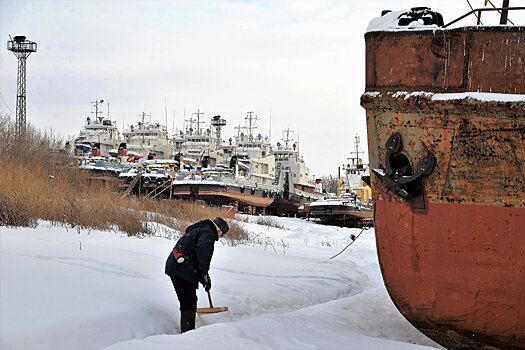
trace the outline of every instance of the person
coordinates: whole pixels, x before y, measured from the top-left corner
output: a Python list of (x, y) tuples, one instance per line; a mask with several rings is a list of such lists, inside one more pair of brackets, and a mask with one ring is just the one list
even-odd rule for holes
[(211, 289), (211, 280), (208, 273), (215, 243), (221, 237), (228, 232), (229, 228), (228, 223), (220, 217), (216, 217), (212, 220), (204, 220), (196, 223), (188, 227), (185, 234), (179, 239), (166, 261), (165, 272), (171, 279), (180, 305), (181, 316), (180, 320), (181, 334), (195, 328), (195, 320), (197, 305), (197, 294), (198, 284), (201, 283), (207, 292)]

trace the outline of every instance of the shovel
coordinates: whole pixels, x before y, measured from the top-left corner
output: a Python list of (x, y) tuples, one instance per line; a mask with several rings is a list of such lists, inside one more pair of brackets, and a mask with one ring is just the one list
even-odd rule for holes
[(228, 307), (213, 307), (211, 296), (209, 291), (207, 291), (208, 297), (209, 302), (210, 306), (209, 308), (197, 308), (197, 314), (199, 315), (212, 314), (221, 312), (228, 311)]

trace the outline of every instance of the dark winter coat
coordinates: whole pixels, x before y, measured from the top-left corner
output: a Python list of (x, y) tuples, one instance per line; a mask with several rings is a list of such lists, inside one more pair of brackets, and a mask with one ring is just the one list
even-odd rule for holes
[(210, 264), (214, 249), (214, 243), (218, 238), (217, 229), (214, 223), (210, 220), (204, 220), (194, 224), (187, 228), (186, 233), (177, 242), (175, 247), (180, 249), (185, 257), (184, 263), (177, 263), (172, 250), (166, 262), (165, 271), (166, 275), (177, 277), (188, 281), (194, 284), (195, 288), (198, 288), (198, 284), (209, 271)]

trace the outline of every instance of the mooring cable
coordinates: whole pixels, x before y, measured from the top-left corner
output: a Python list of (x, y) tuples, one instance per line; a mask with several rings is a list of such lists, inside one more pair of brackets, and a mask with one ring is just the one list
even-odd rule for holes
[(363, 227), (360, 233), (356, 236), (355, 237), (345, 248), (335, 255), (329, 258), (332, 259), (336, 257), (345, 251), (349, 246), (353, 244), (365, 229), (368, 229), (368, 227)]

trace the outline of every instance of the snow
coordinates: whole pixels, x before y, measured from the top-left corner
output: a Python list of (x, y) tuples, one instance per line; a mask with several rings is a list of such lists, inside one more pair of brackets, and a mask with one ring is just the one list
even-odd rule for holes
[(413, 29), (422, 30), (434, 30), (443, 29), (434, 24), (432, 25), (425, 25), (417, 21), (413, 21), (407, 26), (399, 26), (398, 21), (400, 16), (409, 11), (405, 10), (399, 11), (393, 11), (386, 14), (380, 17), (373, 18), (369, 23), (366, 32), (391, 31), (398, 31), (415, 30)]
[(364, 96), (373, 97), (377, 97), (381, 95), (381, 92), (375, 91), (373, 92), (366, 92), (363, 94)]
[(474, 92), (464, 92), (462, 93), (443, 93), (433, 94), (432, 100), (454, 100), (469, 99), (481, 101), (486, 102), (525, 102), (525, 94), (512, 94), (496, 93)]
[[(197, 329), (180, 335), (178, 302), (169, 278), (164, 275), (164, 263), (175, 242), (165, 237), (128, 237), (122, 233), (81, 230), (53, 226), (41, 221), (36, 229), (0, 227), (0, 348), (5, 349), (196, 349), (325, 349), (423, 349), (440, 348), (403, 319), (390, 300), (382, 281), (376, 254), (374, 233), (372, 229), (363, 232), (353, 245), (335, 259), (328, 259), (349, 244), (351, 233), (358, 234), (360, 230), (318, 225), (312, 222), (289, 218), (274, 218), (284, 229), (254, 224), (256, 217), (244, 216), (248, 223), (240, 222), (253, 236), (253, 244), (233, 247), (217, 243), (210, 270), (213, 286), (211, 290), (214, 306), (229, 306), (229, 312), (197, 317)], [(207, 307), (207, 299), (203, 290), (198, 289), (199, 307)]]
[(393, 30), (398, 29), (398, 20), (399, 16), (408, 11), (404, 10), (399, 11), (393, 11), (386, 14), (380, 17), (373, 18), (369, 23), (366, 32), (385, 31)]
[(410, 92), (406, 91), (386, 92), (379, 92), (376, 91), (372, 92), (367, 92), (363, 94), (370, 97), (378, 98), (383, 95), (395, 98), (403, 98), (407, 100), (412, 97), (423, 97), (434, 101), (443, 100), (461, 100), (465, 99), (469, 100), (485, 102), (525, 102), (525, 94), (513, 94), (497, 93), (475, 92), (449, 93), (436, 93), (424, 91), (418, 91)]

